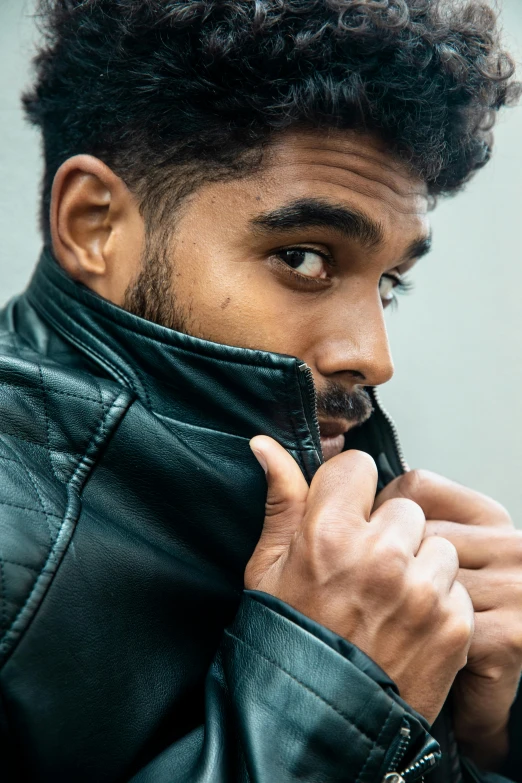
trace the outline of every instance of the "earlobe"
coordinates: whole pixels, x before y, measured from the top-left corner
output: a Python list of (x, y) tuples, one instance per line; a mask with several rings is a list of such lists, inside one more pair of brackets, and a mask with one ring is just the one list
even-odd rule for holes
[(75, 280), (94, 290), (102, 296), (118, 304), (122, 303), (127, 284), (136, 272), (143, 231), (142, 220), (135, 200), (123, 181), (103, 162), (90, 155), (80, 155), (69, 159), (60, 167), (54, 179), (51, 206), (51, 232), (54, 255), (64, 270)]

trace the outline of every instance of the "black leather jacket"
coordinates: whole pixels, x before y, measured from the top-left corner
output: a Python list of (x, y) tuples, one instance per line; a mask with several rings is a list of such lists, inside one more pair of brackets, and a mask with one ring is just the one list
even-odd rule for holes
[[(45, 252), (27, 292), (0, 312), (0, 780), (10, 783), (64, 781), (71, 783), (289, 783), (296, 781), (371, 783), (419, 780), (432, 769), (425, 781), (487, 780), (461, 765), (444, 714), (433, 730), (401, 700), (392, 681), (361, 651), (269, 595), (243, 591), (243, 570), (259, 537), (264, 515), (265, 479), (247, 444), (259, 432), (273, 436), (294, 455), (309, 480), (321, 462), (311, 372), (296, 358), (214, 344), (176, 333), (132, 316), (71, 281)], [(378, 462), (381, 486), (402, 470), (393, 430), (380, 408), (351, 438), (350, 445), (370, 451)]]

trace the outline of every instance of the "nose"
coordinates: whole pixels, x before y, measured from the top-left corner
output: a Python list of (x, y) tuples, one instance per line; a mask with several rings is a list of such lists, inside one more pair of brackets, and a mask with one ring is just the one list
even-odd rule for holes
[(316, 372), (324, 379), (335, 380), (352, 386), (359, 385), (378, 386), (390, 380), (393, 376), (394, 368), (380, 296), (370, 302), (354, 304), (346, 311), (333, 314), (323, 338), (315, 347), (314, 355)]

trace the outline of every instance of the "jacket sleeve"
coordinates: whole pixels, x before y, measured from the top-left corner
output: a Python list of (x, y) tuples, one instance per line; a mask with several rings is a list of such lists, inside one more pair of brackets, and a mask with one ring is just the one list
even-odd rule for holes
[(364, 653), (274, 598), (254, 591), (245, 591), (235, 622), (227, 629), (207, 677), (205, 694), (206, 710), (205, 723), (174, 743), (132, 778), (132, 783), (290, 783), (297, 781), (360, 783), (381, 783), (388, 773), (409, 770), (406, 779), (412, 782), (437, 763), (440, 755), (438, 745), (427, 733), (428, 724), (400, 699), (391, 681)]

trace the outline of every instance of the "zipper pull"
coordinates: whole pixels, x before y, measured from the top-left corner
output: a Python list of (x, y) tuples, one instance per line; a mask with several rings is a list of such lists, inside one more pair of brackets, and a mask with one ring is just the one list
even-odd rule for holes
[[(440, 760), (440, 751), (439, 747), (432, 738), (424, 745), (422, 757), (417, 757), (406, 769), (403, 762), (410, 744), (411, 738), (411, 730), (408, 719), (404, 718), (402, 726), (391, 750), (391, 757), (388, 767), (388, 771), (380, 783), (412, 783), (417, 780), (420, 783), (424, 780), (424, 773), (436, 765), (438, 760)], [(433, 752), (434, 748), (435, 745), (436, 752)]]
[(400, 773), (396, 772), (390, 772), (384, 777), (382, 783), (405, 783), (416, 780), (421, 782), (424, 781), (424, 773), (436, 765), (440, 757), (432, 753), (427, 754)]

